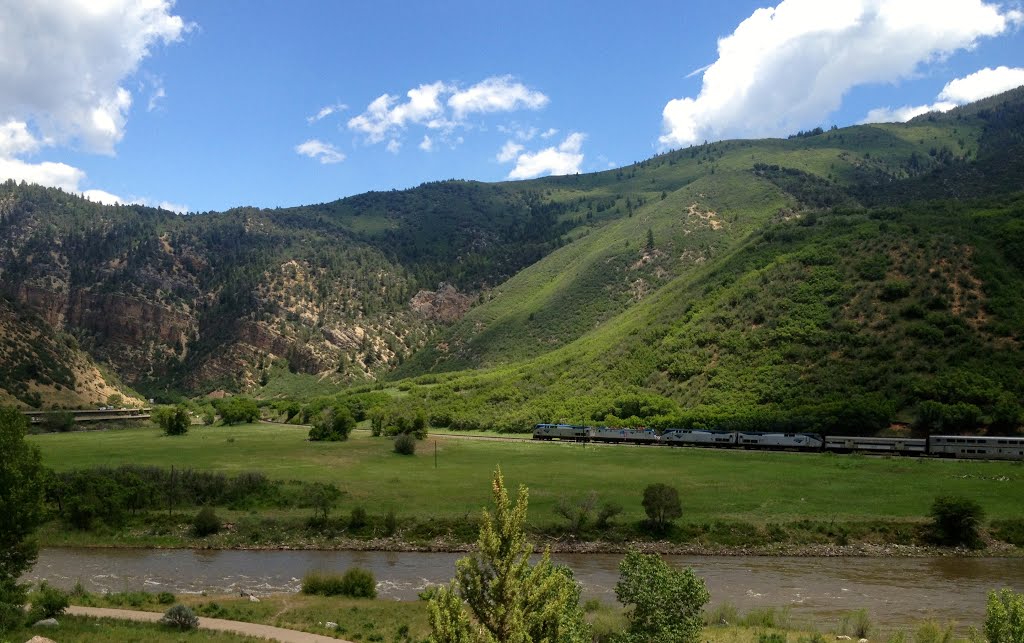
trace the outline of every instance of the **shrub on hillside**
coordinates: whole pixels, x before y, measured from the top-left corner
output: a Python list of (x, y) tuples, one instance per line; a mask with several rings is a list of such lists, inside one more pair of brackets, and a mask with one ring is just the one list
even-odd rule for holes
[(930, 512), (932, 518), (931, 535), (933, 541), (940, 545), (977, 547), (981, 544), (978, 529), (984, 515), (984, 510), (977, 502), (960, 496), (938, 496), (933, 503)]
[(356, 506), (358, 507), (353, 508), (350, 515), (349, 524), (349, 528), (352, 530), (359, 530), (366, 526), (368, 521), (366, 509)]

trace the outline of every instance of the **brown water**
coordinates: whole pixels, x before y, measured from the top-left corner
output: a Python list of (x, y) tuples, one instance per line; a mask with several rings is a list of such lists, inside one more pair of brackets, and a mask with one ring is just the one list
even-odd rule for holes
[[(757, 608), (789, 608), (795, 621), (825, 625), (836, 622), (844, 612), (865, 608), (876, 623), (888, 628), (903, 627), (927, 618), (974, 626), (982, 622), (987, 591), (1001, 586), (1024, 592), (1024, 559), (972, 558), (895, 558), (703, 557), (669, 556), (665, 559), (675, 566), (689, 566), (708, 583), (713, 605), (729, 601), (743, 612)], [(406, 552), (296, 551), (219, 551), (55, 548), (43, 550), (29, 580), (45, 579), (67, 589), (80, 580), (89, 591), (137, 590), (221, 594), (246, 590), (261, 594), (298, 591), (302, 575), (311, 570), (342, 570), (355, 565), (373, 571), (381, 597), (412, 600), (425, 587), (449, 581), (459, 554)], [(613, 604), (619, 554), (571, 554), (554, 556), (556, 562), (572, 567), (586, 594)]]

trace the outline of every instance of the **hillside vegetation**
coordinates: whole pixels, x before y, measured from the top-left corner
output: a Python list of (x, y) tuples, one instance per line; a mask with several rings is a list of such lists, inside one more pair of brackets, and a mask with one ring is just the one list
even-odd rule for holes
[[(101, 207), (60, 191), (10, 183), (0, 186), (0, 270), (5, 298), (23, 303), (141, 390), (166, 397), (223, 388), (266, 396), (339, 395), (363, 410), (377, 405), (398, 413), (422, 407), (438, 426), (521, 430), (538, 421), (773, 427), (874, 432), (900, 420), (923, 430), (1014, 430), (1021, 420), (1021, 340), (1024, 329), (1024, 89), (948, 112), (907, 122), (804, 132), (787, 139), (718, 142), (674, 151), (609, 172), (497, 184), (451, 181), (284, 210), (241, 209), (183, 217), (137, 206)], [(400, 397), (372, 391), (383, 377)]]

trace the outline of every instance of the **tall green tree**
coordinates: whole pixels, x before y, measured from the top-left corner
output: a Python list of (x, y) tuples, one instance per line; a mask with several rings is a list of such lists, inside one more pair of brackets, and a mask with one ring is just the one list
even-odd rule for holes
[(997, 592), (993, 591), (989, 593), (986, 609), (986, 616), (984, 626), (984, 632), (989, 643), (1019, 643), (1024, 640), (1024, 594), (1015, 593), (1007, 587)]
[(515, 504), (511, 502), (499, 468), (493, 478), (494, 515), (484, 509), (476, 551), (456, 563), (456, 576), (448, 586), (439, 589), (428, 605), (432, 643), (582, 643), (590, 641), (590, 632), (579, 603), (580, 587), (567, 568), (553, 565), (550, 560), (550, 550), (546, 550), (534, 566), (529, 562), (534, 546), (526, 540), (524, 529), (529, 493), (521, 486)]
[(682, 515), (682, 510), (678, 492), (674, 487), (661, 483), (656, 483), (647, 486), (644, 490), (642, 504), (651, 526), (658, 531), (664, 532), (671, 523)]
[(19, 576), (33, 566), (37, 557), (38, 547), (32, 535), (43, 518), (44, 486), (44, 471), (38, 450), (25, 441), (28, 424), (26, 418), (18, 410), (0, 407), (0, 632), (19, 626), (24, 618), (22, 610), (28, 586), (18, 583)]
[(629, 625), (623, 637), (624, 643), (698, 643), (702, 625), (702, 608), (709, 601), (710, 596), (703, 580), (690, 569), (678, 570), (671, 567), (655, 554), (643, 554), (632, 548), (619, 565), (620, 579), (615, 588), (617, 599), (624, 605), (632, 608), (627, 615)]

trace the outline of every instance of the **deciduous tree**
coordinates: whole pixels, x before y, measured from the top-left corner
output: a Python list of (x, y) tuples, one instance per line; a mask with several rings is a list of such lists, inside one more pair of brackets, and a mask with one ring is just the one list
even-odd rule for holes
[(622, 639), (628, 643), (695, 643), (700, 640), (702, 624), (701, 610), (711, 597), (704, 583), (690, 568), (682, 570), (673, 569), (655, 554), (643, 554), (636, 550), (630, 550), (619, 565), (620, 579), (615, 588), (617, 599), (624, 605), (633, 609), (627, 615), (629, 626)]

